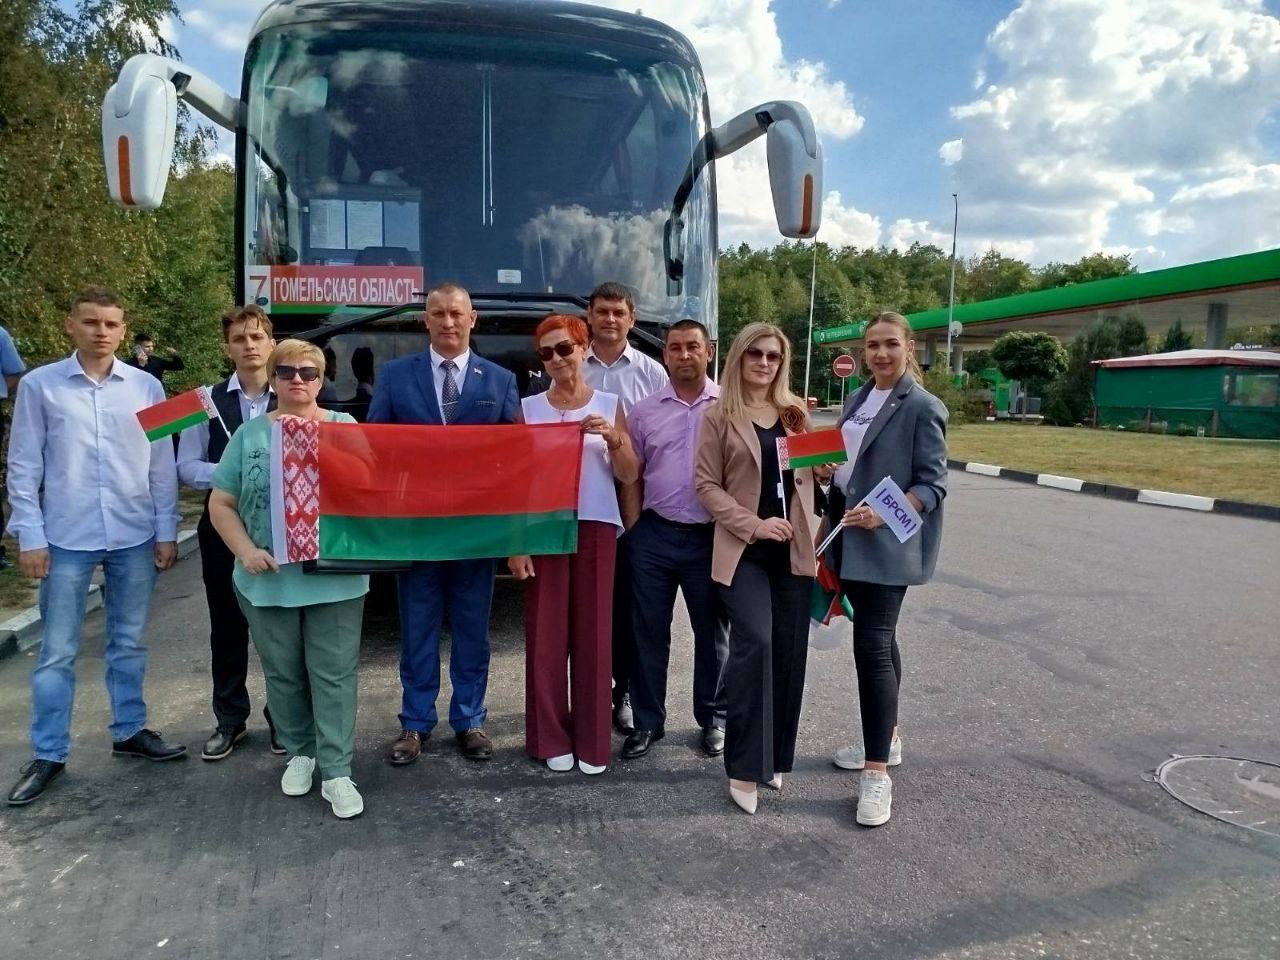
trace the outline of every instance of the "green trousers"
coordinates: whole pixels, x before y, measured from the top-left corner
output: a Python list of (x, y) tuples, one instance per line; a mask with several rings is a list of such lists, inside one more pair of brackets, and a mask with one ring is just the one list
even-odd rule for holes
[(357, 672), (364, 597), (299, 607), (257, 607), (236, 592), (264, 670), (268, 703), (279, 740), (289, 757), (300, 756), (315, 758), (323, 780), (350, 776), (354, 749), (357, 703)]

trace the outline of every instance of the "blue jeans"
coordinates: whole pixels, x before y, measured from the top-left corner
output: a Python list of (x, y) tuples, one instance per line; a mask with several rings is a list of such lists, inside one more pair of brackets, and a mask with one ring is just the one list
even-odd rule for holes
[(64, 763), (69, 753), (71, 717), (75, 684), (74, 666), (80, 643), (88, 589), (93, 571), (100, 563), (104, 571), (104, 603), (106, 623), (105, 678), (112, 711), (111, 736), (114, 743), (128, 739), (145, 727), (146, 709), (142, 694), (147, 652), (141, 641), (157, 572), (152, 539), (136, 546), (117, 550), (75, 551), (49, 545), (50, 561), (49, 575), (40, 586), (39, 604), (43, 625), (42, 644), (32, 679), (32, 711), (31, 734), (35, 758)]

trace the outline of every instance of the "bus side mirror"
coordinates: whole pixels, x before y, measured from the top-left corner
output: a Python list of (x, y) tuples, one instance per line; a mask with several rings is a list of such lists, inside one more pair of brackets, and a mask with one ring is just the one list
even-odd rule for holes
[(823, 158), (820, 143), (812, 157), (806, 147), (804, 137), (798, 124), (790, 119), (781, 119), (768, 127), (766, 149), (772, 198), (778, 228), (782, 235), (791, 238), (813, 238), (821, 225)]
[(165, 192), (175, 143), (177, 96), (173, 83), (161, 76), (126, 72), (107, 92), (102, 108), (102, 128), (104, 159), (110, 194), (115, 202), (127, 208), (152, 209), (159, 207)]

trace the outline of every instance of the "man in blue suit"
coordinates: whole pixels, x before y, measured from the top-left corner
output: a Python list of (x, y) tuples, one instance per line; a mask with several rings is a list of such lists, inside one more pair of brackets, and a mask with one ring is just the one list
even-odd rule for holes
[[(490, 652), (489, 621), (495, 573), (494, 559), (414, 563), (412, 570), (398, 575), (399, 613), (402, 639), (401, 676), (403, 690), (399, 737), (390, 745), (386, 758), (393, 766), (414, 763), (437, 720), (436, 701), (440, 685), (440, 637), (446, 609), (450, 622), (452, 642), (449, 670), (453, 690), (448, 719), (465, 758), (484, 761), (492, 756), (492, 743), (483, 731)], [(429, 350), (386, 363), (379, 374), (367, 418), (368, 422), (440, 425), (514, 423), (519, 407), (515, 375), (470, 351), (470, 334), (478, 318), (466, 289), (448, 282), (432, 289), (427, 296), (424, 320), (430, 339)]]

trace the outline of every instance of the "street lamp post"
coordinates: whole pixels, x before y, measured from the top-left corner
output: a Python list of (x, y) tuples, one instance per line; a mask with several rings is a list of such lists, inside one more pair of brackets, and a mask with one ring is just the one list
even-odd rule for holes
[(816, 237), (813, 243), (814, 247), (811, 274), (810, 302), (808, 324), (808, 335), (806, 341), (806, 353), (804, 383), (804, 403), (807, 410), (809, 399), (811, 359), (813, 340), (814, 303), (816, 275), (817, 242)]
[(954, 307), (955, 275), (956, 271), (956, 243), (958, 228), (958, 194), (952, 193), (954, 208), (953, 227), (953, 243), (951, 253), (950, 289), (949, 296), (946, 358), (947, 370), (954, 375), (952, 356), (952, 330)]

